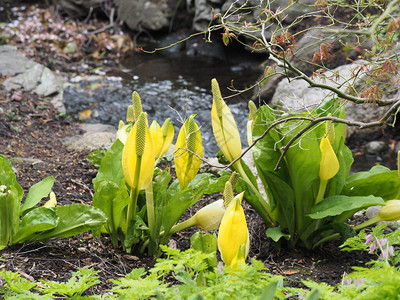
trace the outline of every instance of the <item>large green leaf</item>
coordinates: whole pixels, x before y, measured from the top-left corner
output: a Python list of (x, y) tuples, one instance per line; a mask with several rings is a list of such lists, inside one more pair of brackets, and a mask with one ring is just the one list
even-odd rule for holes
[(20, 228), (19, 230), (13, 239), (13, 243), (21, 243), (32, 240), (36, 240), (40, 237), (40, 233), (54, 228), (58, 225), (58, 217), (56, 213), (54, 208), (39, 207), (34, 209), (33, 209), (24, 215), (21, 221)]
[(98, 182), (97, 189), (93, 197), (93, 206), (98, 208), (103, 211), (107, 218), (107, 224), (105, 227), (107, 231), (110, 235), (114, 246), (118, 245), (118, 228), (121, 227), (125, 229), (126, 216), (123, 212), (125, 208), (129, 203), (130, 199), (126, 189), (124, 186), (120, 187), (115, 183), (107, 180), (103, 180)]
[(47, 232), (40, 235), (39, 240), (44, 241), (56, 237), (63, 237), (72, 236), (86, 231), (100, 228), (107, 220), (105, 214), (99, 209), (95, 207), (81, 204), (73, 204), (71, 205), (60, 206), (54, 208), (59, 219), (57, 227)]
[(353, 196), (355, 195), (360, 196), (364, 196), (373, 195), (379, 197), (381, 197), (385, 200), (389, 200), (394, 199), (397, 195), (400, 188), (400, 179), (398, 176), (397, 171), (393, 171), (382, 166), (374, 166), (370, 171), (364, 172), (360, 172), (353, 175), (348, 178), (348, 182), (342, 191), (342, 195)]
[(101, 162), (99, 170), (97, 174), (96, 178), (93, 179), (94, 190), (96, 191), (99, 183), (103, 180), (111, 181), (115, 183), (120, 187), (124, 183), (124, 177), (121, 160), (122, 160), (122, 152), (124, 145), (118, 138), (109, 150), (105, 154)]
[(209, 182), (209, 184), (207, 188), (204, 192), (204, 194), (208, 194), (217, 193), (223, 191), (225, 187), (225, 183), (229, 180), (230, 174), (225, 174), (221, 176), (217, 177), (216, 175), (208, 173), (200, 173), (202, 174), (197, 174), (191, 182), (192, 185), (194, 186), (200, 181), (204, 178), (208, 178)]
[(21, 208), (21, 215), (24, 214), (31, 209), (44, 198), (48, 196), (52, 189), (54, 182), (54, 178), (51, 176), (48, 177), (35, 184), (30, 187), (29, 191), (24, 203)]
[(375, 205), (384, 205), (385, 201), (381, 197), (369, 196), (352, 196), (337, 195), (328, 197), (314, 207), (311, 212), (308, 216), (313, 219), (322, 219), (331, 216), (337, 216), (349, 211), (360, 210), (367, 207)]

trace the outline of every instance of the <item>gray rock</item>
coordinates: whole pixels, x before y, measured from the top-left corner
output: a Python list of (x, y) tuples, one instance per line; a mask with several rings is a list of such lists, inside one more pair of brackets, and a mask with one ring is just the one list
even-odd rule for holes
[(154, 30), (159, 30), (168, 28), (173, 11), (178, 2), (177, 0), (173, 0), (171, 4), (164, 0), (153, 0), (155, 1), (143, 0), (134, 1), (128, 0), (121, 0), (118, 9), (118, 13), (121, 20), (131, 29), (137, 31), (143, 31), (143, 29)]
[(369, 142), (365, 145), (366, 149), (369, 154), (379, 154), (384, 151), (387, 150), (388, 146), (384, 141), (373, 141)]
[(70, 150), (79, 152), (84, 151), (94, 151), (100, 149), (109, 149), (115, 141), (116, 137), (116, 130), (113, 126), (109, 125), (99, 124), (86, 124), (82, 129), (85, 133), (64, 139), (64, 144), (66, 144)]
[[(319, 88), (311, 88), (308, 83), (302, 80), (295, 80), (284, 78), (278, 84), (271, 102), (273, 104), (277, 104), (288, 110), (299, 112), (305, 111), (314, 108), (323, 102), (333, 97), (336, 97), (334, 93), (328, 90)], [(338, 89), (345, 92), (347, 88), (352, 85), (356, 87), (358, 83), (352, 74), (354, 70), (365, 63), (364, 61), (357, 61), (351, 64), (340, 66), (332, 70), (324, 73), (325, 77), (315, 78), (315, 82), (327, 85)], [(375, 107), (368, 105), (354, 105), (347, 103), (346, 105), (347, 119), (354, 121), (369, 122), (378, 120), (386, 109), (383, 107)], [(351, 135), (357, 129), (354, 127), (348, 127), (348, 134)]]
[(51, 98), (51, 102), (58, 111), (60, 113), (65, 113), (66, 111), (62, 102), (63, 90), (63, 81), (60, 77), (55, 75), (51, 70), (39, 64), (28, 59), (22, 54), (18, 52), (16, 48), (7, 45), (5, 46), (0, 46), (0, 74), (11, 76), (2, 83), (6, 90), (17, 89), (15, 90), (22, 89), (34, 92), (38, 95)]

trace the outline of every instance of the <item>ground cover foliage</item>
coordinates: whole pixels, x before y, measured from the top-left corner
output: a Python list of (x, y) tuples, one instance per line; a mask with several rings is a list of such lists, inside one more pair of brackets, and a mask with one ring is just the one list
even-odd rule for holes
[[(27, 274), (34, 271), (35, 265), (24, 269), (20, 275), (13, 272), (1, 270), (0, 292), (8, 299), (51, 299), (55, 297), (64, 297), (70, 299), (93, 299), (97, 298), (144, 299), (151, 297), (163, 299), (191, 298), (198, 299), (254, 298), (267, 299), (277, 298), (338, 299), (354, 298), (359, 299), (392, 299), (398, 296), (398, 272), (396, 268), (398, 260), (396, 248), (398, 241), (396, 233), (385, 235), (380, 226), (367, 235), (363, 232), (357, 237), (346, 240), (345, 250), (368, 250), (369, 255), (377, 255), (377, 259), (371, 261), (371, 267), (360, 266), (353, 271), (347, 269), (349, 277), (344, 276), (343, 280), (338, 276), (332, 286), (310, 280), (303, 281), (301, 285), (291, 284), (282, 275), (290, 275), (290, 271), (279, 271), (280, 275), (272, 275), (273, 268), (265, 269), (268, 260), (261, 262), (254, 259), (250, 262), (235, 267), (225, 266), (217, 262), (215, 237), (209, 236), (195, 235), (192, 241), (192, 247), (185, 251), (161, 246), (165, 256), (150, 264), (151, 268), (136, 268), (129, 263), (129, 271), (123, 267), (123, 272), (109, 276), (113, 278), (101, 288), (98, 294), (96, 287), (101, 283), (97, 274), (107, 272), (107, 267), (101, 267), (99, 272), (84, 262), (85, 269), (75, 267), (75, 273), (63, 275), (64, 282), (60, 282), (58, 278), (39, 280)], [(29, 133), (33, 138), (49, 125), (57, 128), (66, 121), (71, 132), (79, 129), (77, 125), (51, 111), (44, 100), (32, 99), (27, 105), (21, 104), (16, 108), (11, 105), (33, 96), (16, 92), (8, 93), (2, 91), (7, 120), (1, 122), (2, 135), (7, 139), (7, 143), (0, 151), (5, 154), (11, 154), (14, 158), (25, 151), (33, 151), (28, 143), (25, 149), (16, 144), (16, 136), (20, 135), (21, 145), (24, 138), (22, 133)], [(386, 101), (377, 96), (381, 92), (377, 89), (362, 91), (357, 95), (338, 93), (340, 97), (356, 103), (373, 102), (380, 105), (389, 105), (390, 107), (381, 120), (368, 124), (353, 123), (333, 116), (318, 114), (316, 118), (307, 120), (316, 124), (328, 121), (363, 127), (378, 125), (388, 120), (392, 113), (396, 111), (398, 103), (397, 99)], [(273, 51), (265, 40), (259, 40), (276, 60), (282, 62), (293, 72), (297, 70), (285, 58), (293, 52), (292, 39), (289, 35), (281, 36)], [(261, 242), (252, 246), (263, 250), (250, 252), (250, 256), (256, 254), (260, 260), (265, 256), (265, 252), (271, 251), (268, 258), (277, 250), (267, 249), (270, 245), (258, 234), (265, 231), (263, 224), (259, 218), (252, 224), (251, 214), (255, 215), (251, 208), (245, 207), (253, 236), (258, 236)], [(97, 267), (105, 263), (104, 252), (121, 262), (121, 258), (136, 260), (137, 256), (127, 256), (111, 248), (110, 240), (104, 236), (102, 240), (97, 240), (90, 245), (99, 252), (103, 251), (98, 262), (92, 262)], [(67, 190), (80, 191), (72, 197), (72, 201), (83, 201), (90, 204), (92, 196), (83, 200), (82, 195), (91, 191), (90, 175), (86, 182), (74, 180)], [(303, 121), (301, 125), (295, 126), (293, 138), (284, 133), (284, 138), (278, 137), (280, 143), (287, 137), (289, 139), (282, 149), (281, 158), (289, 157), (286, 150), (297, 138), (301, 139), (306, 131), (302, 131)], [(396, 13), (396, 3), (393, 1), (381, 7), (386, 19), (390, 19), (392, 13)], [(224, 17), (220, 16), (225, 29), (223, 40), (227, 45), (233, 37), (231, 24), (224, 23)], [(19, 249), (14, 247), (1, 253), (6, 260), (4, 266), (13, 270), (14, 259), (9, 265), (9, 258), (14, 256), (13, 249)], [(294, 232), (284, 230), (268, 235), (277, 241), (281, 238), (290, 239)], [(225, 147), (224, 157), (234, 166), (236, 160), (241, 156), (230, 156), (229, 147)], [(20, 161), (13, 162), (18, 166), (30, 165), (31, 169), (42, 161), (28, 162), (24, 160), (25, 154)], [(370, 34), (376, 42), (382, 41), (380, 36), (375, 34), (376, 27), (373, 21)], [(322, 61), (329, 56), (322, 47), (319, 56), (315, 57), (315, 61)], [(389, 200), (398, 194), (396, 190), (381, 196), (385, 200)], [(64, 199), (64, 190), (56, 190), (56, 199)], [(345, 211), (336, 211), (330, 216), (338, 216), (344, 222), (342, 215)], [(42, 244), (32, 243), (32, 252), (38, 251)], [(386, 32), (393, 33), (389, 26), (395, 26), (388, 20)], [(37, 182), (37, 173), (35, 169), (31, 178), (33, 182)], [(389, 218), (396, 219), (397, 211), (387, 214)], [(21, 183), (26, 191), (31, 186), (30, 182)], [(378, 199), (362, 205), (381, 204)], [(264, 220), (272, 226), (279, 219)], [(314, 141), (319, 142), (324, 139), (322, 132)], [(321, 202), (319, 190), (315, 189), (316, 198)], [(204, 204), (201, 203), (188, 213), (191, 214)], [(397, 56), (389, 56), (388, 62), (394, 62)], [(58, 151), (54, 151), (48, 156), (52, 158), (58, 155)], [(298, 73), (299, 77), (307, 81), (306, 75)], [(47, 111), (39, 114), (34, 113), (36, 109)], [(363, 263), (372, 256), (362, 256)], [(86, 240), (88, 235), (80, 235), (79, 239)], [(329, 125), (325, 130), (321, 129), (328, 137)], [(326, 228), (330, 234), (335, 235), (331, 230), (337, 228)], [(371, 175), (384, 172), (380, 171), (371, 171)], [(98, 171), (91, 169), (92, 177)], [(321, 250), (327, 251), (331, 244)], [(388, 72), (387, 66), (381, 70)], [(352, 261), (352, 266), (360, 262)], [(16, 176), (26, 177), (25, 173)], [(391, 36), (392, 42), (397, 37)], [(143, 233), (148, 229), (142, 227)], [(253, 138), (250, 134), (250, 145)], [(297, 135), (296, 130), (303, 133)], [(316, 210), (312, 213), (324, 212)], [(280, 49), (282, 43), (286, 46)], [(356, 224), (362, 223), (358, 219)], [(190, 236), (192, 231), (184, 237)], [(23, 262), (17, 266), (21, 268)], [(27, 125), (28, 129), (20, 124)], [(86, 165), (87, 170), (92, 168)], [(241, 7), (234, 10), (240, 11)], [(333, 244), (334, 248), (339, 244)], [(287, 251), (286, 247), (281, 251)]]

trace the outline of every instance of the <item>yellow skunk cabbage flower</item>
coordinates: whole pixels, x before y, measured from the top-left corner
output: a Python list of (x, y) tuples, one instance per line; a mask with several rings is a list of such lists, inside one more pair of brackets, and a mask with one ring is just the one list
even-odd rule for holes
[(237, 128), (236, 123), (230, 110), (222, 98), (219, 86), (217, 81), (214, 77), (211, 82), (212, 86), (213, 99), (213, 103), (211, 111), (212, 125), (214, 136), (219, 147), (226, 158), (231, 162), (235, 159), (240, 156), (242, 151), (241, 146), (240, 134)]
[(162, 127), (160, 127), (160, 126), (156, 120), (153, 121), (150, 127), (150, 131), (151, 135), (152, 135), (156, 159), (160, 158), (161, 157), (166, 153), (170, 146), (172, 142), (174, 135), (174, 128), (171, 122), (170, 118), (168, 118), (164, 123)]
[(148, 128), (147, 114), (142, 112), (139, 116), (128, 136), (123, 149), (122, 158), (122, 167), (125, 178), (129, 186), (140, 190), (148, 187), (152, 181), (154, 169), (154, 148), (150, 132)]
[(400, 200), (388, 200), (387, 202), (386, 200), (386, 205), (382, 207), (377, 216), (379, 218), (378, 222), (381, 221), (395, 221), (400, 220)]
[(234, 260), (238, 255), (238, 252), (241, 251), (242, 245), (246, 246), (245, 247), (245, 254), (243, 258), (244, 260), (246, 258), (249, 250), (249, 234), (245, 216), (244, 211), (241, 204), (243, 197), (244, 191), (234, 198), (228, 207), (222, 220), (219, 228), (218, 239), (218, 247), (221, 254), (222, 258), (226, 265), (231, 265)]
[(201, 160), (199, 159), (203, 157), (203, 151), (201, 135), (198, 125), (194, 121), (194, 117), (197, 115), (191, 115), (185, 122), (181, 128), (176, 141), (174, 158), (175, 164), (176, 172), (179, 182), (181, 190), (187, 187), (191, 181), (197, 174), (201, 164)]
[(207, 230), (217, 230), (225, 213), (225, 209), (223, 206), (223, 200), (221, 199), (216, 201), (215, 201), (200, 209), (193, 217), (195, 221), (194, 225), (202, 229)]
[(335, 153), (328, 138), (325, 137), (321, 139), (320, 145), (320, 149), (322, 157), (321, 158), (319, 176), (322, 181), (326, 181), (332, 178), (336, 175), (339, 170), (339, 162)]
[(43, 207), (50, 208), (55, 207), (57, 204), (55, 193), (52, 191), (51, 190), (49, 197), (50, 198), (43, 206)]

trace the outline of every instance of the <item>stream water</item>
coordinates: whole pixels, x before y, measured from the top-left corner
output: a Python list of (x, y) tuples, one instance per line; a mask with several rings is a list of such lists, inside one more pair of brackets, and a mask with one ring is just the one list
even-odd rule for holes
[[(64, 102), (68, 114), (77, 117), (86, 110), (90, 110), (91, 114), (85, 122), (92, 123), (103, 123), (112, 125), (117, 127), (119, 120), (125, 120), (126, 109), (132, 102), (131, 96), (133, 91), (137, 91), (141, 98), (144, 111), (148, 113), (149, 123), (155, 118), (161, 125), (168, 116), (174, 123), (176, 135), (184, 119), (192, 114), (197, 114), (196, 121), (201, 128), (204, 148), (207, 156), (213, 156), (219, 151), (212, 133), (210, 112), (212, 103), (212, 97), (210, 84), (212, 78), (217, 78), (220, 85), (223, 96), (235, 94), (227, 89), (233, 79), (235, 88), (241, 89), (249, 86), (254, 83), (261, 74), (260, 61), (248, 59), (236, 60), (236, 63), (213, 58), (179, 55), (155, 53), (156, 54), (136, 53), (130, 58), (122, 61), (120, 68), (113, 68), (103, 75), (99, 69), (100, 76), (74, 77), (64, 91)], [(225, 99), (236, 120), (238, 127), (242, 133), (242, 137), (244, 144), (246, 139), (246, 123), (248, 119), (247, 103), (253, 92), (248, 92), (238, 96)]]

